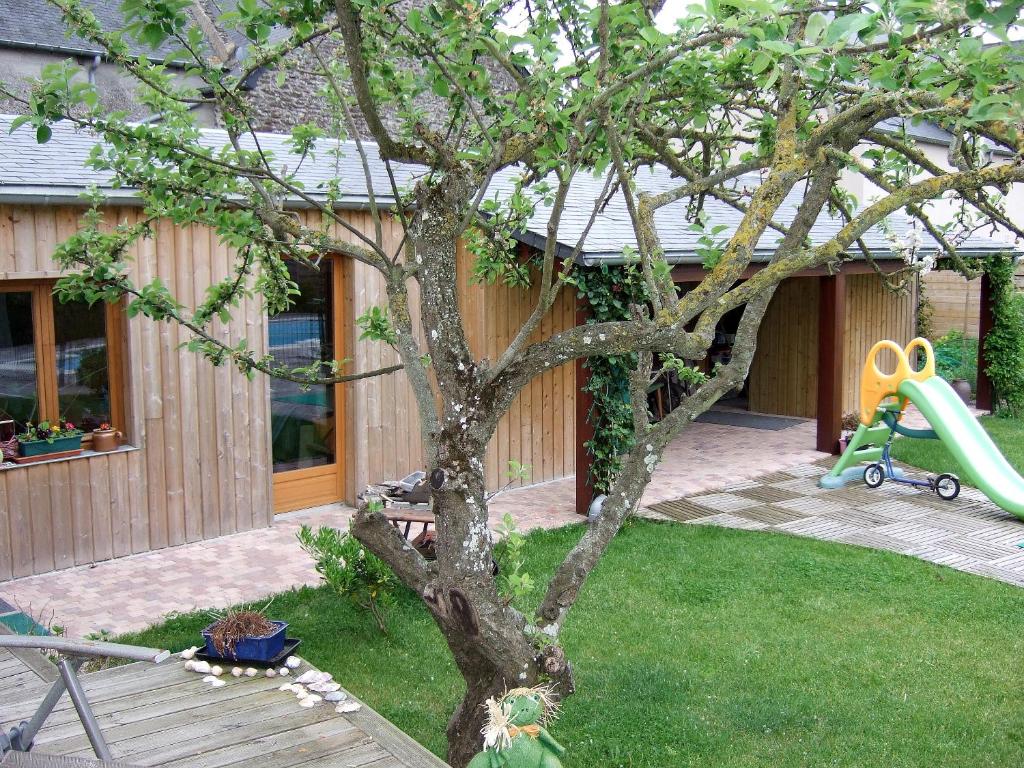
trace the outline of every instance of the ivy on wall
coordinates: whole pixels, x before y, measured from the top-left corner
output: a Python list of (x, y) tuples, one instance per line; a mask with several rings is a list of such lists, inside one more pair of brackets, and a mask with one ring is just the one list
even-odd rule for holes
[[(632, 419), (628, 385), (629, 373), (637, 364), (637, 355), (629, 355), (588, 358), (583, 365), (589, 369), (590, 379), (581, 389), (593, 395), (593, 403), (587, 417), (594, 429), (594, 437), (584, 444), (593, 459), (588, 480), (596, 494), (607, 493), (621, 465), (621, 458), (632, 446)], [(637, 270), (630, 266), (601, 266), (575, 269), (572, 280), (576, 285), (578, 296), (589, 312), (588, 323), (593, 323), (628, 319), (630, 304), (645, 304), (646, 294), (642, 279)]]
[(1021, 362), (1024, 358), (1024, 296), (1015, 292), (1014, 277), (1014, 262), (1009, 256), (1001, 255), (989, 259), (985, 267), (991, 286), (993, 326), (985, 338), (984, 353), (987, 374), (993, 385), (996, 410), (1014, 417), (1024, 417), (1024, 366)]

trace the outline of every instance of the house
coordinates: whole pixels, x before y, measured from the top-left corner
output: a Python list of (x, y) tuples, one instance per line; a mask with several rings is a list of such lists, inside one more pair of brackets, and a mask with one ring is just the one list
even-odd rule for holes
[[(985, 296), (985, 281), (980, 277), (969, 281), (958, 273), (948, 270), (937, 270), (923, 276), (921, 287), (922, 298), (930, 304), (932, 312), (931, 321), (933, 335), (937, 337), (952, 331), (958, 331), (971, 338), (979, 338), (981, 330), (980, 319), (989, 297)], [(917, 148), (933, 163), (945, 169), (951, 168), (950, 150), (955, 138), (951, 133), (932, 123), (889, 120), (881, 126), (886, 132), (895, 133), (905, 130), (914, 140)], [(1018, 252), (1024, 243), (1015, 233), (999, 226), (988, 226), (982, 232), (993, 239), (1005, 242), (1010, 252)], [(1004, 205), (1011, 214), (1024, 208), (1024, 184), (1014, 184), (1006, 191)], [(950, 221), (958, 211), (951, 200), (938, 200), (931, 204), (932, 218), (939, 223)], [(992, 153), (991, 162), (1005, 162), (1010, 155), (1005, 149), (998, 148)], [(1016, 282), (1019, 290), (1024, 290), (1024, 263), (1017, 268)], [(986, 408), (991, 408), (990, 393), (981, 391), (979, 405)], [(983, 376), (981, 387), (987, 386)], [(861, 193), (871, 190), (859, 189)]]
[[(67, 32), (60, 10), (47, 0), (0, 0), (0, 81), (26, 99), (33, 81), (39, 78), (46, 66), (70, 60), (81, 68), (82, 76), (95, 85), (102, 104), (111, 110), (123, 110), (136, 120), (159, 120), (136, 96), (136, 81), (105, 60), (103, 47)], [(279, 68), (261, 67), (247, 75), (243, 87), (249, 106), (252, 126), (256, 131), (275, 132), (289, 131), (295, 124), (312, 123), (329, 132), (336, 130), (334, 113), (322, 91), (325, 83), (310, 73), (318, 69), (310, 51), (302, 48), (289, 54)], [(235, 9), (236, 0), (192, 0), (186, 10), (209, 43), (212, 54), (227, 68), (237, 74), (251, 41), (219, 23), (220, 16)], [(187, 62), (180, 59), (179, 47), (169, 42), (154, 50), (127, 37), (132, 54), (147, 56), (153, 63), (162, 63), (184, 83), (202, 84), (185, 73)], [(119, 3), (102, 0), (83, 0), (105, 30), (121, 30), (125, 25)], [(223, 124), (214, 105), (196, 105), (196, 124), (209, 128)], [(417, 105), (430, 122), (443, 123), (436, 101), (421, 99)], [(24, 112), (24, 103), (0, 96), (0, 114), (18, 114)], [(353, 115), (360, 137), (370, 139), (370, 135), (358, 112)], [(495, 66), (491, 74), (496, 82), (508, 82), (508, 75)], [(271, 43), (289, 31), (282, 27), (271, 32)], [(396, 118), (387, 110), (383, 118), (388, 125)], [(328, 40), (320, 43), (330, 49), (336, 44)], [(409, 8), (421, 0), (406, 0)]]
[[(104, 191), (108, 221), (136, 221), (141, 213), (131, 189), (112, 188), (107, 177), (81, 165), (96, 139), (63, 122), (55, 126), (53, 140), (41, 146), (27, 127), (8, 135), (12, 117), (2, 117), (0, 132), (0, 415), (20, 421), (61, 416), (89, 427), (106, 420), (124, 432), (124, 445), (116, 451), (0, 470), (0, 581), (272, 524), (274, 513), (354, 498), (368, 482), (401, 476), (422, 465), (414, 401), (403, 373), (303, 392), (297, 387), (212, 366), (180, 347), (186, 336), (174, 325), (127, 317), (120, 307), (61, 305), (50, 294), (59, 272), (51, 257), (55, 245), (74, 231), (82, 208), (79, 195), (91, 183)], [(888, 293), (866, 263), (854, 260), (837, 276), (818, 269), (799, 274), (781, 285), (760, 331), (758, 351), (745, 393), (750, 410), (819, 419), (819, 447), (833, 449), (842, 413), (854, 409), (858, 368), (867, 348), (880, 337), (908, 341), (914, 330), (914, 296)], [(355, 371), (391, 364), (395, 353), (378, 343), (358, 343), (354, 318), (383, 300), (383, 286), (375, 271), (340, 257), (326, 260), (319, 274), (295, 271), (303, 292), (289, 312), (268, 319), (257, 300), (245, 300), (232, 322), (215, 330), (233, 342), (245, 335), (263, 352), (294, 363), (350, 358)], [(586, 458), (586, 403), (578, 391), (585, 369), (570, 364), (546, 373), (526, 388), (501, 423), (487, 456), (488, 485), (500, 486), (509, 459), (531, 466), (528, 484), (572, 475)], [(158, 222), (154, 237), (135, 246), (133, 279), (142, 282), (158, 277), (186, 302), (199, 298), (211, 282), (228, 274), (230, 254), (206, 229)], [(470, 255), (460, 249), (459, 272), (471, 347), (476, 356), (494, 359), (532, 309), (530, 293), (515, 288), (470, 284)], [(621, 200), (613, 199), (595, 223), (578, 258), (583, 266), (619, 261), (633, 234)], [(658, 224), (678, 283), (696, 282), (705, 273), (680, 210), (660, 211)], [(356, 226), (370, 228), (362, 173), (352, 147), (343, 148), (341, 213)], [(559, 236), (562, 248), (572, 248), (586, 222), (597, 181), (578, 176)], [(582, 322), (573, 296), (566, 291), (544, 322), (541, 337)], [(322, 151), (301, 166), (307, 190), (336, 174), (334, 158)], [(864, 238), (885, 271), (902, 266), (886, 234), (874, 230)], [(526, 251), (544, 238), (544, 208), (519, 236)], [(987, 237), (971, 236), (962, 251), (982, 257), (1005, 247)], [(288, 163), (286, 136), (266, 134), (260, 143)], [(650, 191), (671, 183), (665, 171), (655, 168), (638, 179)], [(707, 209), (712, 219), (734, 227), (735, 213), (711, 200)], [(840, 223), (824, 215), (812, 231), (812, 240), (823, 241)], [(774, 243), (767, 234), (748, 273), (761, 269)], [(795, 192), (779, 215), (785, 223), (800, 200)], [(224, 132), (212, 129), (203, 135), (213, 145), (225, 143)], [(892, 229), (900, 234), (911, 224), (893, 216)], [(405, 165), (399, 170), (406, 182), (419, 170)], [(399, 226), (392, 220), (388, 234), (398, 243)], [(728, 341), (728, 317), (720, 333)]]

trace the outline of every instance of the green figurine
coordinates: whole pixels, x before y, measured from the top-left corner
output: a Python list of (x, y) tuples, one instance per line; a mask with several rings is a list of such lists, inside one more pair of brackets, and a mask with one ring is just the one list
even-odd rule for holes
[(557, 708), (548, 688), (539, 686), (532, 688), (519, 688), (508, 691), (498, 699), (489, 699), (486, 704), (488, 711), (488, 720), (482, 731), (484, 738), (484, 750), (476, 755), (469, 764), (468, 768), (561, 768), (562, 764), (559, 758), (566, 750), (543, 728), (554, 716)]

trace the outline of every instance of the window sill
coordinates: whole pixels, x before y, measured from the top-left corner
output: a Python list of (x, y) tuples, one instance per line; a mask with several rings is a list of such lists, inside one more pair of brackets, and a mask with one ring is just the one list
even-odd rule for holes
[(133, 452), (139, 450), (137, 446), (123, 445), (112, 451), (99, 452), (88, 449), (83, 449), (82, 453), (74, 456), (57, 458), (35, 462), (28, 464), (17, 464), (13, 462), (0, 462), (0, 472), (11, 470), (28, 469), (39, 466), (63, 462), (74, 461), (99, 457), (111, 454)]

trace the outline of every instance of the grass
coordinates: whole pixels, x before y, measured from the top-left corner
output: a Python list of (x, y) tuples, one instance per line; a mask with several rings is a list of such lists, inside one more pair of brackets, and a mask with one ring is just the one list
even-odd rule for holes
[[(923, 440), (900, 438), (893, 443), (893, 457), (912, 466), (934, 473), (950, 472), (958, 475), (962, 482), (969, 485), (977, 485), (969, 471), (956, 461), (942, 442), (937, 440)], [(1024, 474), (1024, 420), (1020, 419), (990, 416), (983, 416), (979, 420), (1008, 461), (1018, 472)]]
[[(694, 766), (783, 768), (802, 766), (1018, 766), (1024, 758), (1024, 708), (1020, 708), (1020, 661), (1024, 648), (1024, 590), (889, 553), (779, 535), (636, 521), (623, 530), (589, 581), (565, 629), (564, 644), (575, 664), (578, 693), (569, 699), (552, 732), (568, 749), (565, 767), (626, 766), (632, 768)], [(292, 634), (304, 638), (303, 654), (433, 751), (443, 755), (445, 724), (462, 687), (438, 632), (413, 595), (404, 595), (392, 616), (390, 638), (376, 634), (368, 617), (321, 589), (306, 588), (278, 596), (270, 612), (292, 623)], [(530, 535), (528, 568), (536, 578), (546, 576), (581, 533), (575, 526)], [(123, 640), (180, 649), (193, 644), (209, 616), (200, 613), (176, 618)]]

